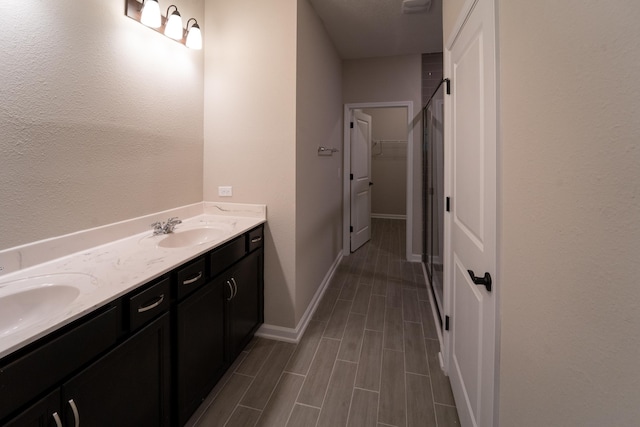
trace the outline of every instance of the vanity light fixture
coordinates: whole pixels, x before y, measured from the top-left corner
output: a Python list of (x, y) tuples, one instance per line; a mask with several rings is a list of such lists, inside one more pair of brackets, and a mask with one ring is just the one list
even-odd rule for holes
[[(167, 9), (166, 17), (162, 16), (158, 0), (125, 0), (126, 7), (125, 14), (132, 19), (143, 24), (168, 37), (185, 45), (189, 48), (198, 50), (202, 49), (202, 34), (199, 26), (195, 18), (191, 18), (187, 21), (186, 30), (182, 27), (182, 19), (176, 5), (170, 5)], [(193, 24), (189, 27), (192, 20)]]
[[(184, 36), (182, 24), (182, 19), (180, 13), (175, 5), (170, 5), (167, 10), (167, 19), (164, 31), (165, 35), (175, 40), (182, 40), (183, 36)], [(174, 11), (169, 15), (169, 10), (174, 7)]]
[(161, 27), (162, 23), (161, 14), (159, 4), (157, 0), (142, 0), (144, 1), (141, 11), (140, 22), (145, 25), (152, 28), (157, 28)]
[[(202, 36), (200, 28), (195, 18), (190, 18), (187, 22), (187, 30), (186, 41), (185, 43), (188, 48), (199, 50), (202, 49)], [(193, 20), (194, 22), (189, 29), (189, 22)]]

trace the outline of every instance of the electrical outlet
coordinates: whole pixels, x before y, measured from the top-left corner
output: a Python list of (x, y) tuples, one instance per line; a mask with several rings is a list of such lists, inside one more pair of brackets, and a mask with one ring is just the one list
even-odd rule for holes
[(232, 186), (219, 186), (218, 189), (218, 195), (221, 197), (231, 197), (232, 195)]

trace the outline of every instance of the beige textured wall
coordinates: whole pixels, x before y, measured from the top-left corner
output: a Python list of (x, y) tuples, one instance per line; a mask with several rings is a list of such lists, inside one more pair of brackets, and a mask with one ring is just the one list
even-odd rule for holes
[(373, 142), (371, 169), (372, 181), (374, 185), (372, 189), (371, 212), (376, 215), (406, 215), (407, 163), (407, 144), (392, 141), (407, 141), (407, 110), (404, 106), (394, 108), (379, 108), (363, 109), (364, 113), (372, 116), (372, 138)]
[(422, 228), (422, 219), (421, 194), (422, 190), (421, 175), (421, 153), (422, 135), (421, 112), (421, 55), (408, 55), (404, 56), (349, 60), (343, 61), (343, 103), (350, 103), (408, 101), (413, 101), (414, 106), (413, 129), (414, 140), (413, 153), (414, 164), (413, 201), (413, 231), (412, 254), (421, 254), (422, 248), (421, 232)]
[(446, 44), (457, 21), (463, 10), (472, 0), (443, 0), (443, 42)]
[(637, 114), (640, 103), (640, 48), (640, 5), (637, 1), (603, 2), (590, 0), (577, 3), (548, 0), (536, 2), (499, 2), (501, 157), (501, 233), (500, 273), (502, 325), (500, 378), (500, 426), (636, 426), (640, 417), (640, 292), (638, 287), (640, 243), (640, 121)]
[[(307, 0), (298, 0), (297, 76), (296, 153), (296, 324), (300, 319), (342, 248), (342, 117), (342, 94), (341, 77), (342, 63), (321, 22)], [(318, 146), (333, 147), (341, 150), (330, 157), (317, 156)]]
[[(3, 0), (0, 9), (0, 210), (0, 249), (134, 217), (202, 200), (203, 51), (192, 51), (124, 16), (124, 1), (106, 2), (81, 2), (66, 0), (51, 2), (27, 2), (16, 0)], [(185, 16), (193, 16), (204, 21), (202, 0), (177, 4)]]
[[(499, 256), (501, 291), (501, 323), (499, 420), (501, 426), (563, 425), (568, 426), (636, 425), (640, 414), (637, 395), (640, 368), (637, 362), (640, 351), (640, 323), (637, 255), (640, 251), (640, 204), (638, 183), (640, 124), (634, 115), (640, 102), (640, 85), (637, 79), (640, 6), (632, 0), (609, 5), (594, 1), (581, 2), (579, 8), (564, 2), (545, 1), (541, 2), (498, 2), (500, 95)], [(448, 33), (447, 17), (455, 15), (452, 2), (445, 2), (445, 40)]]
[[(207, 47), (205, 59), (204, 200), (267, 204), (268, 220), (266, 232), (265, 269), (265, 323), (288, 327), (295, 327), (295, 285), (296, 175), (295, 171), (296, 153), (296, 0), (276, 0), (268, 2), (259, 2), (211, 1), (206, 3), (206, 39)], [(219, 198), (217, 188), (221, 185), (233, 185), (233, 198)]]

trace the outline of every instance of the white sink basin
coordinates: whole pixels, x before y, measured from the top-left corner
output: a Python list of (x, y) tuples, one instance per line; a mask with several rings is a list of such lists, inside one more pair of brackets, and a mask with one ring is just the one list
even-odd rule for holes
[(7, 336), (36, 324), (49, 321), (52, 317), (67, 310), (78, 297), (95, 289), (98, 280), (92, 276), (79, 273), (69, 273), (65, 274), (54, 274), (15, 280), (8, 282), (0, 283), (0, 338)]
[(144, 244), (155, 244), (155, 246), (163, 248), (182, 248), (195, 246), (219, 241), (229, 236), (232, 230), (231, 226), (227, 224), (212, 224), (193, 228), (176, 229), (171, 234), (152, 236), (143, 238), (141, 242)]
[(197, 228), (180, 231), (169, 234), (161, 240), (158, 244), (159, 247), (172, 248), (178, 248), (198, 245), (219, 240), (227, 234), (226, 230), (216, 227), (208, 227), (204, 228)]

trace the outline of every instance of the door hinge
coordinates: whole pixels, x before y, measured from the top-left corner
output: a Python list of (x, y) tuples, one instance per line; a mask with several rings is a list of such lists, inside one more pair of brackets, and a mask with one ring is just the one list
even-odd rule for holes
[(449, 331), (450, 327), (450, 318), (449, 316), (445, 316), (445, 330), (448, 331)]
[(353, 232), (353, 226), (350, 226), (350, 232)]
[(353, 129), (354, 127), (354, 123), (352, 122), (350, 122), (350, 128)]
[(446, 94), (449, 95), (451, 94), (450, 79), (446, 78), (445, 80), (444, 78), (445, 84)]
[(446, 197), (446, 212), (450, 212), (450, 197)]
[(353, 174), (350, 174), (350, 180), (353, 180), (354, 178)]

